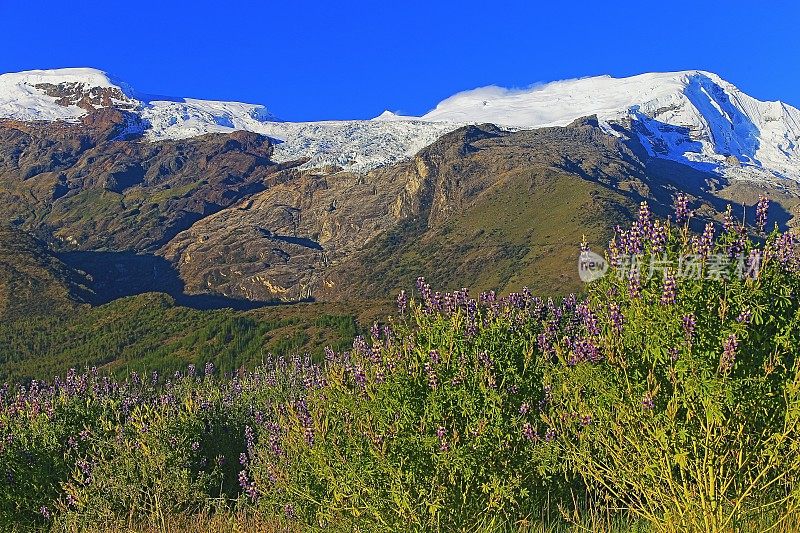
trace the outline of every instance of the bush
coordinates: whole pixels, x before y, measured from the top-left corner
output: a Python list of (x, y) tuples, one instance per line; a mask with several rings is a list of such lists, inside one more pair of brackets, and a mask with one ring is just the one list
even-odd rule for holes
[[(533, 353), (536, 337), (525, 325), (535, 300), (529, 295), (517, 305), (495, 302), (492, 295), (484, 295), (491, 307), (480, 309), (464, 290), (448, 296), (448, 305), (411, 306), (409, 314), (381, 329), (374, 327), (370, 344), (358, 338), (351, 352), (328, 355), (323, 386), (308, 390), (306, 397), (288, 405), (279, 427), (258, 433), (258, 444), (248, 470), (266, 513), (286, 512), (308, 524), (387, 530), (447, 530), (518, 525), (539, 517), (546, 498), (568, 490), (568, 481), (553, 479), (559, 468), (553, 446), (536, 436), (542, 431), (537, 420), (541, 388), (541, 369)], [(431, 290), (421, 281), (423, 292)]]
[[(724, 531), (771, 510), (778, 521), (796, 506), (794, 488), (800, 463), (798, 459), (798, 354), (800, 350), (800, 278), (792, 237), (774, 232), (762, 247), (744, 237), (745, 229), (728, 218), (723, 234), (715, 241), (711, 224), (701, 237), (690, 237), (686, 226), (654, 223), (644, 203), (638, 219), (628, 232), (620, 232), (609, 248), (612, 273), (591, 285), (588, 301), (575, 309), (581, 330), (571, 338), (553, 339), (546, 357), (553, 361), (547, 377), (554, 397), (546, 417), (556, 428), (565, 457), (573, 471), (581, 473), (587, 483), (660, 529)], [(638, 256), (643, 265), (677, 265), (694, 254), (699, 262), (697, 276), (681, 277), (672, 266), (652, 278), (630, 266), (630, 256)], [(685, 210), (685, 198), (679, 198), (678, 214)]]

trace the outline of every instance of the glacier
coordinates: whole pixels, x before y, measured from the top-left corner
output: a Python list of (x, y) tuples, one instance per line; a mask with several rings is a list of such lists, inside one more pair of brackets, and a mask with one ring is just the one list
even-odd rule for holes
[(67, 105), (41, 88), (45, 85), (67, 84), (88, 94), (92, 88), (116, 89), (110, 103), (134, 111), (143, 119), (145, 140), (178, 139), (239, 129), (265, 134), (276, 141), (274, 158), (279, 161), (308, 158), (307, 167), (333, 165), (356, 171), (365, 171), (411, 157), (443, 135), (466, 124), (492, 123), (507, 129), (528, 129), (566, 125), (581, 117), (596, 115), (603, 129), (618, 136), (620, 131), (637, 136), (652, 156), (688, 163), (739, 179), (784, 178), (800, 182), (800, 111), (786, 103), (757, 101), (714, 73), (698, 70), (664, 73), (650, 73), (621, 78), (598, 76), (539, 84), (526, 89), (509, 89), (493, 86), (464, 91), (449, 97), (421, 117), (403, 116), (387, 111), (374, 119), (307, 122), (284, 122), (273, 116), (264, 105), (185, 98), (168, 98), (137, 95), (134, 90), (97, 69), (79, 68), (30, 71), (0, 75), (0, 117), (18, 120), (77, 121), (88, 112), (87, 106)]

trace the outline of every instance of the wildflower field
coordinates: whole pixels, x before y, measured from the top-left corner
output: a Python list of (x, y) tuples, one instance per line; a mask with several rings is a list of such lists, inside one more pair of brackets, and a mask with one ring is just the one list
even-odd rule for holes
[(555, 301), (523, 291), (507, 295), (434, 292), (421, 278), (415, 289), (399, 294), (397, 311), (344, 351), (327, 350), (320, 362), (301, 355), (277, 357), (260, 366), (222, 374), (210, 364), (169, 373), (114, 377), (87, 368), (48, 380), (9, 384), (0, 389), (0, 529), (78, 531), (89, 529), (185, 530), (203, 523), (224, 530), (349, 531), (793, 531), (797, 528), (800, 482), (800, 264), (792, 233), (764, 232), (767, 202), (761, 200), (753, 227), (727, 216), (724, 224), (691, 233), (687, 198), (679, 195), (673, 217), (658, 221), (643, 203), (637, 221), (627, 230), (619, 229), (606, 254), (609, 272), (588, 284), (585, 294)]

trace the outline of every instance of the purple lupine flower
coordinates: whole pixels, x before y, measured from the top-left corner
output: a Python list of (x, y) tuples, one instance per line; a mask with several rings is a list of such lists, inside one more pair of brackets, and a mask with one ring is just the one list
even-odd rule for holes
[(313, 425), (313, 420), (310, 413), (305, 399), (300, 399), (295, 402), (295, 407), (298, 418), (304, 430), (304, 439), (309, 447), (313, 447), (315, 438), (315, 435)]
[(419, 277), (417, 280), (417, 288), (420, 294), (421, 301), (425, 306), (428, 311), (431, 304), (431, 292), (430, 285), (425, 282), (425, 278)]
[(644, 395), (644, 396), (642, 400), (642, 406), (647, 410), (652, 410), (654, 407), (654, 400), (651, 394), (649, 392)]
[(254, 501), (258, 499), (258, 492), (255, 486), (255, 482), (250, 480), (247, 471), (243, 469), (239, 473), (239, 483), (241, 487), (250, 499)]
[(269, 432), (269, 446), (270, 452), (274, 455), (279, 456), (283, 455), (283, 451), (280, 445), (280, 426), (276, 423), (270, 422), (266, 425)]
[(642, 230), (638, 223), (635, 223), (628, 232), (623, 232), (622, 236), (625, 244), (624, 251), (630, 255), (637, 255), (642, 253), (643, 249), (643, 237)]
[(770, 202), (768, 198), (763, 195), (759, 195), (759, 199), (756, 208), (756, 224), (759, 230), (763, 232), (766, 225), (769, 207)]
[(690, 313), (682, 317), (682, 325), (685, 335), (686, 340), (691, 344), (693, 340), (694, 333), (696, 326), (696, 319), (693, 314)]
[(774, 247), (774, 251), (775, 257), (782, 266), (786, 268), (789, 268), (796, 263), (797, 255), (797, 239), (791, 232), (786, 232), (781, 234), (775, 242)]
[(608, 249), (609, 261), (611, 266), (616, 268), (620, 266), (621, 263), (620, 258), (620, 251), (617, 245), (617, 240), (616, 235), (609, 241)]
[(247, 450), (251, 451), (254, 449), (255, 441), (255, 437), (253, 429), (251, 426), (247, 425), (244, 430), (245, 440)]
[(353, 367), (353, 377), (356, 384), (361, 388), (365, 388), (367, 379), (366, 373), (364, 367), (360, 364), (358, 364)]
[(550, 351), (550, 344), (546, 333), (541, 333), (537, 335), (537, 347), (541, 353), (546, 354)]
[(726, 233), (731, 233), (735, 227), (735, 223), (732, 212), (732, 208), (731, 204), (728, 204), (725, 212), (724, 217), (723, 228)]
[(642, 201), (639, 208), (637, 224), (642, 236), (646, 237), (650, 241), (652, 238), (652, 233), (653, 227), (652, 218), (652, 214), (646, 201)]
[(359, 335), (354, 338), (353, 344), (353, 351), (358, 354), (369, 354), (370, 349), (366, 341), (363, 336)]
[(662, 253), (664, 251), (668, 235), (667, 231), (667, 227), (658, 220), (655, 220), (651, 234), (651, 248), (653, 253), (658, 254)]
[(639, 298), (641, 289), (640, 273), (636, 270), (632, 270), (628, 277), (628, 294), (631, 299), (635, 299)]
[(557, 434), (555, 430), (551, 428), (548, 428), (545, 434), (545, 440), (548, 442), (552, 442), (555, 438)]
[(738, 346), (738, 342), (735, 334), (731, 333), (723, 344), (723, 353), (721, 357), (719, 366), (721, 372), (726, 373), (730, 372), (734, 365)]
[(205, 365), (204, 372), (206, 377), (210, 377), (214, 372), (214, 364), (211, 362), (207, 362)]
[(748, 307), (744, 307), (740, 312), (737, 318), (737, 322), (746, 325), (750, 325), (752, 318), (752, 310)]
[(444, 308), (443, 301), (444, 301), (442, 293), (438, 291), (435, 291), (430, 305), (431, 309), (437, 312), (442, 312)]
[(439, 441), (439, 451), (445, 452), (449, 450), (449, 445), (446, 439), (446, 431), (443, 426), (439, 426), (436, 433)]
[(581, 362), (588, 361), (592, 363), (597, 363), (602, 359), (602, 355), (599, 349), (590, 341), (586, 339), (579, 339), (573, 343), (573, 356), (568, 361), (569, 366), (573, 366)]
[(600, 328), (596, 317), (589, 307), (588, 303), (581, 303), (576, 309), (576, 316), (581, 320), (589, 335), (596, 336), (600, 335)]
[(536, 438), (536, 433), (532, 426), (529, 422), (524, 422), (522, 430), (522, 434), (525, 439), (529, 441), (534, 441)]
[(334, 350), (327, 346), (324, 349), (325, 358), (326, 362), (330, 363), (334, 361), (336, 357)]
[(744, 250), (747, 239), (747, 234), (746, 229), (742, 226), (736, 226), (731, 233), (735, 235), (735, 239), (728, 245), (728, 258), (733, 259), (741, 255)]
[(624, 324), (624, 316), (621, 311), (619, 304), (613, 302), (609, 304), (609, 317), (611, 324), (613, 332), (617, 335), (621, 335), (623, 330)]
[(687, 222), (692, 217), (692, 213), (688, 206), (689, 199), (687, 195), (683, 193), (676, 194), (674, 205), (674, 215), (676, 224), (681, 225)]
[(673, 362), (677, 361), (679, 357), (679, 351), (677, 348), (673, 347), (668, 349), (668, 354)]
[(49, 510), (46, 506), (41, 506), (39, 510), (39, 512), (41, 515), (45, 520), (49, 520), (51, 518), (51, 514)]
[(83, 483), (88, 484), (91, 479), (92, 471), (93, 468), (91, 463), (83, 459), (79, 459), (76, 463), (76, 465), (80, 471), (83, 476)]
[(675, 303), (676, 299), (676, 283), (674, 274), (671, 271), (671, 269), (666, 269), (664, 273), (664, 277), (661, 301), (662, 305), (671, 305)]
[(588, 414), (580, 416), (580, 422), (581, 426), (585, 427), (591, 425), (593, 420), (592, 416)]
[(529, 411), (530, 410), (530, 406), (528, 402), (523, 402), (525, 403), (522, 403), (519, 409), (519, 413), (522, 415), (526, 415)]
[(399, 314), (404, 315), (407, 309), (408, 299), (405, 290), (401, 290), (397, 297), (397, 307)]
[(699, 238), (695, 237), (692, 239), (694, 252), (704, 260), (707, 259), (712, 249), (714, 238), (714, 227), (713, 223), (707, 223), (703, 233)]
[(436, 374), (434, 369), (430, 362), (425, 362), (424, 366), (427, 376), (428, 384), (431, 389), (434, 390), (438, 387), (438, 383)]

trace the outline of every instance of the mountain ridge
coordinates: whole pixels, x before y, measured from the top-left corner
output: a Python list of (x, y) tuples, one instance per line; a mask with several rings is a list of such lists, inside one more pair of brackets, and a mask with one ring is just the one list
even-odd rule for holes
[(763, 102), (749, 96), (716, 74), (701, 70), (643, 74), (621, 78), (599, 76), (552, 82), (517, 91), (491, 86), (460, 92), (440, 102), (434, 109), (418, 118), (386, 112), (371, 120), (300, 122), (281, 122), (262, 105), (183, 98), (144, 97), (101, 71), (89, 68), (33, 71), (0, 75), (0, 117), (22, 120), (76, 120), (103, 102), (134, 111), (141, 119), (141, 134), (147, 141), (189, 138), (209, 133), (224, 133), (240, 129), (267, 135), (276, 141), (275, 159), (279, 162), (308, 157), (307, 168), (331, 165), (363, 171), (407, 159), (443, 135), (467, 124), (492, 123), (512, 130), (566, 125), (582, 116), (597, 115), (601, 126), (611, 134), (639, 137), (652, 156), (674, 160), (736, 179), (760, 180), (786, 178), (800, 182), (800, 110), (780, 101)]

